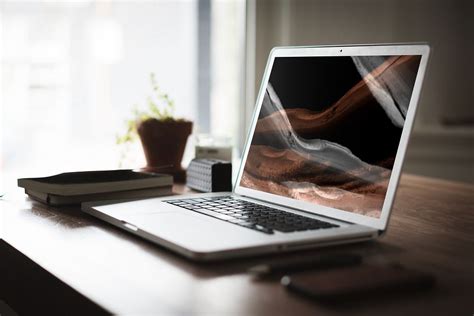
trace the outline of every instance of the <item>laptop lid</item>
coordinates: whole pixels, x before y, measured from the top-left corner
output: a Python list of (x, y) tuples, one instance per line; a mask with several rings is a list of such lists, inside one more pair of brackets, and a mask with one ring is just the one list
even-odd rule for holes
[(277, 47), (271, 51), (263, 78), (234, 191), (238, 194), (383, 230), (387, 224), (400, 175), (403, 161), (416, 110), (429, 53), (429, 46), (424, 44), (408, 45), (377, 45), (298, 47)]

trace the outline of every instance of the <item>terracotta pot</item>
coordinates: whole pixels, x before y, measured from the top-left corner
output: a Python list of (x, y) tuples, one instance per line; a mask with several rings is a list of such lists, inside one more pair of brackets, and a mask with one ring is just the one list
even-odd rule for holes
[(147, 162), (146, 170), (172, 174), (175, 178), (175, 181), (184, 181), (185, 173), (181, 166), (181, 162), (184, 152), (187, 140), (192, 131), (193, 122), (189, 121), (162, 121), (155, 119), (148, 119), (138, 123), (137, 128)]

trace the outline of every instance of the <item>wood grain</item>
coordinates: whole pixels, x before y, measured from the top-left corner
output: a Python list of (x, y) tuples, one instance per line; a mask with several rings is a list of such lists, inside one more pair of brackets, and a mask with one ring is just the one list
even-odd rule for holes
[[(474, 220), (474, 186), (408, 175), (403, 175), (399, 188), (388, 231), (379, 241), (307, 251), (209, 264), (195, 264), (168, 251), (79, 212), (77, 208), (56, 208), (43, 205), (23, 197), (0, 201), (5, 223), (5, 241), (61, 280), (102, 307), (114, 313), (132, 314), (279, 315), (313, 315), (321, 313), (332, 315), (348, 314), (363, 315), (399, 315), (403, 314), (452, 315), (472, 315), (474, 308), (474, 238), (473, 234)], [(437, 285), (432, 291), (411, 295), (398, 295), (383, 299), (370, 299), (327, 306), (287, 293), (275, 280), (257, 281), (244, 272), (253, 264), (289, 258), (342, 251), (360, 253), (367, 262), (398, 262), (408, 267), (430, 272), (437, 277)], [(176, 193), (189, 192), (184, 186), (175, 186)]]

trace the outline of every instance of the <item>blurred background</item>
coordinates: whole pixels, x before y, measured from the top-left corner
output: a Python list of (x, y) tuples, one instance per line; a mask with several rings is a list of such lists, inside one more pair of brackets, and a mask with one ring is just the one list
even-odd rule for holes
[[(242, 96), (246, 14), (246, 1), (185, 0), (179, 1), (116, 1), (67, 0), (63, 1), (1, 1), (1, 110), (2, 154), (1, 161), (2, 175), (10, 181), (26, 176), (39, 176), (68, 171), (143, 167), (145, 162), (139, 141), (125, 149), (116, 144), (116, 137), (126, 131), (125, 120), (133, 118), (132, 107), (146, 109), (147, 97), (153, 95), (149, 80), (151, 72), (155, 73), (158, 84), (176, 102), (176, 116), (195, 121), (195, 133), (213, 133), (231, 136), (234, 142), (240, 141)], [(188, 143), (185, 162), (193, 158), (194, 136)]]
[[(213, 0), (155, 0), (100, 1), (84, 0), (46, 1), (4, 1), (0, 1), (0, 171), (4, 185), (20, 177), (42, 176), (67, 171), (142, 167), (145, 163), (139, 142), (124, 149), (115, 143), (117, 135), (125, 131), (125, 120), (132, 118), (131, 111), (134, 105), (144, 107), (150, 93), (149, 74), (154, 71), (159, 85), (175, 100), (177, 116), (195, 121), (194, 135), (205, 133), (231, 137), (236, 158), (241, 152), (268, 54), (273, 46), (366, 43), (409, 42), (428, 42), (432, 47), (432, 55), (426, 76), (413, 135), (408, 149), (405, 171), (410, 173), (474, 183), (474, 79), (474, 2), (446, 0)], [(184, 164), (193, 158), (195, 136), (188, 141)]]

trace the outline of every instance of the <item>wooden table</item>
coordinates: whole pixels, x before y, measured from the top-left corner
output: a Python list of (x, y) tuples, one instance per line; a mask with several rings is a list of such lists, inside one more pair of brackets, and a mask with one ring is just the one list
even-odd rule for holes
[[(207, 264), (196, 264), (80, 212), (74, 208), (51, 208), (32, 201), (24, 197), (0, 201), (5, 223), (5, 241), (65, 283), (109, 312), (127, 314), (281, 315), (349, 314), (400, 315), (409, 314), (472, 315), (474, 311), (474, 231), (474, 186), (408, 175), (403, 175), (387, 234), (379, 241), (274, 256)], [(399, 262), (408, 267), (428, 271), (437, 277), (437, 285), (433, 290), (415, 295), (400, 295), (374, 300), (369, 298), (355, 302), (326, 305), (290, 294), (275, 281), (256, 281), (245, 272), (248, 267), (260, 262), (276, 261), (284, 257), (297, 257), (338, 251), (361, 253), (367, 262)]]

